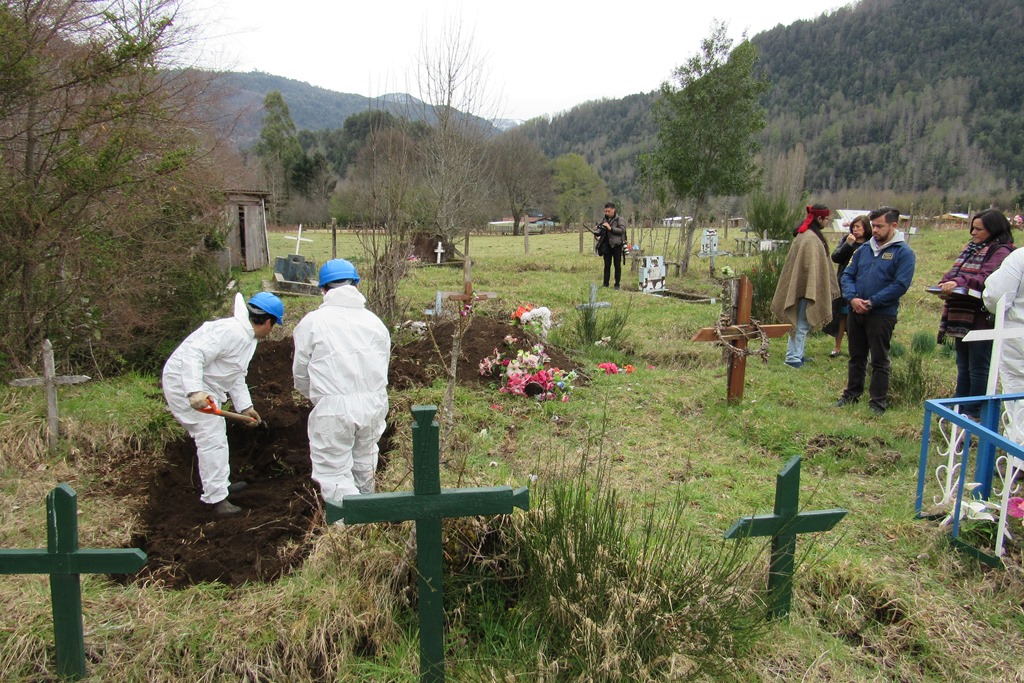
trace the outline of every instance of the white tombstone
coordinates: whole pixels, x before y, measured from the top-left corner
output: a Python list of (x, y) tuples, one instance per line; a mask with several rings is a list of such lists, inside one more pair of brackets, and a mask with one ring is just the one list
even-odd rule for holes
[(639, 288), (641, 292), (659, 292), (664, 291), (667, 269), (663, 256), (649, 256), (640, 258), (639, 273)]

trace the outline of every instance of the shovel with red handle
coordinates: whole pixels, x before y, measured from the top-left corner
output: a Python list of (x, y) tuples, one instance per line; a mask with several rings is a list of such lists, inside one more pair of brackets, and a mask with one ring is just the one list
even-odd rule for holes
[(199, 412), (220, 416), (227, 419), (249, 425), (257, 423), (256, 419), (249, 416), (238, 413), (227, 411), (220, 409), (212, 399), (208, 398), (206, 407), (199, 409)]

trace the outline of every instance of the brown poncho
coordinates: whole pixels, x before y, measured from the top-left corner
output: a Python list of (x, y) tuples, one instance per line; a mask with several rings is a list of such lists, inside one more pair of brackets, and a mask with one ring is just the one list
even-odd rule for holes
[(807, 319), (811, 329), (819, 329), (832, 320), (832, 301), (841, 295), (835, 271), (823, 240), (815, 230), (808, 230), (797, 235), (792, 243), (786, 262), (781, 273), (771, 306), (773, 312), (780, 321), (796, 325), (798, 301), (803, 297), (809, 300), (806, 311)]

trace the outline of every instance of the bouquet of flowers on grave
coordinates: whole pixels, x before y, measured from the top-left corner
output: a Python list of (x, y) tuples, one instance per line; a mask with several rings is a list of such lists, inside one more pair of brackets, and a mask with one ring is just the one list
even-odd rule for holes
[[(555, 400), (568, 401), (577, 375), (575, 371), (566, 372), (558, 368), (548, 368), (544, 366), (551, 362), (540, 343), (527, 350), (519, 349), (514, 357), (506, 357), (506, 353), (495, 348), (492, 354), (480, 361), (479, 370), (481, 376), (494, 376), (501, 380), (500, 392), (513, 395), (533, 397), (540, 401)], [(510, 345), (518, 340), (506, 336), (506, 344)]]
[(546, 307), (535, 307), (531, 304), (527, 303), (518, 307), (512, 315), (513, 322), (532, 332), (545, 340), (552, 325), (551, 310)]

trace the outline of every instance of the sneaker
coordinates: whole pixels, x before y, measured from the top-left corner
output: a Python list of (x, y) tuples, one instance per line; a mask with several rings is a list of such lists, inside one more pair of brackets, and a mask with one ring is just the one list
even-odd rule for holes
[(859, 399), (857, 398), (846, 396), (844, 395), (839, 398), (835, 404), (836, 407), (843, 407), (849, 405), (856, 404)]
[(871, 405), (870, 408), (871, 411), (874, 415), (879, 416), (883, 415), (886, 411), (886, 409), (876, 405)]
[(807, 357), (802, 357), (801, 360), (802, 363), (814, 363), (813, 358)]
[(796, 362), (785, 361), (785, 364), (790, 367), (795, 368), (801, 368), (804, 362), (805, 361), (794, 361)]
[(246, 481), (238, 481), (233, 483), (228, 486), (228, 494), (234, 494), (239, 493), (247, 489), (248, 485)]
[(214, 505), (214, 512), (220, 516), (228, 516), (237, 514), (241, 512), (241, 508), (233, 504), (229, 500), (225, 499)]
[(842, 352), (838, 351), (833, 351), (829, 353), (830, 358), (836, 358), (840, 356)]

